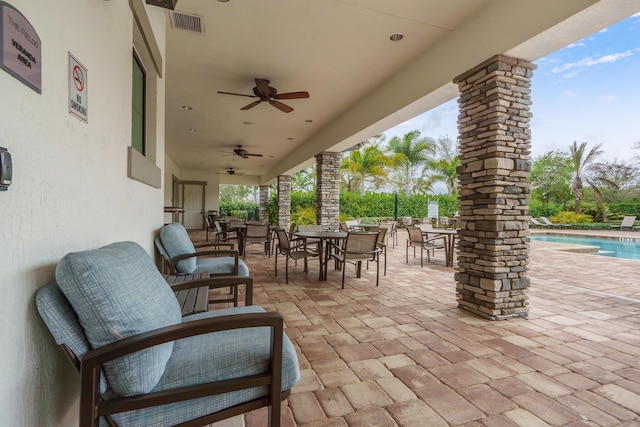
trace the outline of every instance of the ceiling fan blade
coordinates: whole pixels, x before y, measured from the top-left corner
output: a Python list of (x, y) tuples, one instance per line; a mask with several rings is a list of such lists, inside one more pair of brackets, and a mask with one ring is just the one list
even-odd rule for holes
[(243, 110), (247, 110), (252, 108), (256, 106), (262, 102), (262, 100), (258, 100), (251, 103), (240, 109)]
[(245, 156), (263, 157), (263, 155), (261, 154), (246, 153)]
[(242, 96), (245, 97), (256, 98), (256, 96), (254, 95), (249, 95), (236, 93), (221, 91), (219, 91), (216, 93), (223, 94), (238, 96)]
[(296, 99), (309, 98), (309, 93), (305, 91), (301, 91), (299, 92), (293, 92), (277, 94), (273, 97), (276, 99)]
[(285, 104), (278, 101), (272, 100), (270, 100), (269, 103), (276, 108), (286, 113), (288, 113), (294, 110), (293, 108)]
[(268, 96), (269, 92), (269, 80), (256, 78), (255, 81), (257, 89), (258, 87), (258, 92), (260, 93)]

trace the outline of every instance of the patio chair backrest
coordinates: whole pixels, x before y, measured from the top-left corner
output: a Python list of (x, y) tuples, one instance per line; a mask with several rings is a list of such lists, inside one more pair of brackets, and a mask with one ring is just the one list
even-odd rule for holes
[(298, 225), (298, 231), (302, 232), (309, 231), (314, 232), (319, 231), (323, 231), (322, 225)]
[(423, 241), (423, 237), (422, 230), (418, 227), (407, 227), (410, 242), (415, 242), (420, 243)]
[(363, 259), (372, 258), (375, 251), (376, 251), (379, 232), (350, 232), (347, 237), (344, 249), (344, 253), (345, 259)]
[(268, 237), (269, 233), (269, 225), (263, 225), (247, 224), (246, 233), (246, 238), (264, 238)]
[(635, 216), (625, 216), (622, 221), (621, 224), (621, 228), (629, 228), (633, 227), (637, 217)]
[(236, 219), (234, 220), (230, 220), (229, 223), (229, 227), (232, 228), (236, 227), (243, 226), (245, 225), (245, 221)]
[(275, 231), (278, 238), (278, 243), (279, 249), (285, 252), (290, 250), (290, 242), (286, 232), (282, 229), (278, 227)]
[(379, 229), (377, 241), (376, 242), (377, 246), (380, 246), (385, 244), (385, 241), (388, 230), (387, 228), (381, 226)]

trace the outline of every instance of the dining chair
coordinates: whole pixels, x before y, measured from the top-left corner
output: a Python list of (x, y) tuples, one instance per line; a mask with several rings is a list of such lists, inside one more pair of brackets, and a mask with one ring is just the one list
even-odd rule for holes
[(376, 274), (376, 286), (379, 286), (379, 262), (378, 255), (380, 251), (377, 244), (379, 232), (349, 232), (343, 247), (335, 243), (331, 243), (332, 250), (329, 255), (339, 262), (342, 268), (342, 289), (344, 289), (345, 272), (347, 263), (353, 263), (356, 267), (356, 278), (361, 276), (362, 261), (375, 261), (377, 269)]
[(300, 259), (304, 259), (304, 273), (308, 273), (308, 258), (313, 257), (318, 257), (318, 252), (311, 251), (307, 249), (307, 243), (302, 239), (298, 239), (291, 241), (284, 230), (279, 228), (276, 232), (278, 239), (278, 245), (274, 254), (275, 262), (275, 276), (278, 276), (278, 254), (285, 256), (285, 283), (288, 283), (288, 262), (290, 258), (296, 261)]
[(427, 261), (430, 262), (430, 251), (434, 251), (436, 249), (444, 249), (445, 247), (446, 241), (444, 236), (438, 236), (429, 238), (424, 234), (422, 229), (418, 227), (407, 227), (408, 235), (406, 250), (406, 263), (408, 263), (408, 252), (410, 247), (413, 247), (414, 255), (414, 259), (416, 254), (416, 247), (420, 247), (421, 269), (424, 265), (424, 252), (426, 249)]
[(246, 258), (247, 246), (251, 244), (262, 244), (266, 255), (270, 256), (270, 245), (271, 241), (270, 236), (270, 225), (263, 225), (247, 224), (245, 232), (243, 238), (243, 244), (244, 248), (243, 253), (243, 258)]

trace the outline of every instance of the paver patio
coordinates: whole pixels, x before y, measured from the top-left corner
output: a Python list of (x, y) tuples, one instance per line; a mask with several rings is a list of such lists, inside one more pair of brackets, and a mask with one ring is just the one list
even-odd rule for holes
[[(284, 284), (284, 275), (274, 276), (273, 258), (250, 252), (245, 258), (255, 279), (254, 303), (283, 314), (287, 333), (298, 350), (302, 379), (283, 406), (283, 426), (517, 426), (640, 426), (640, 261), (620, 259), (554, 250), (555, 243), (532, 242), (529, 270), (531, 280), (529, 318), (491, 322), (456, 308), (454, 269), (445, 267), (443, 252), (421, 269), (418, 257), (405, 264), (405, 230), (400, 230), (399, 245), (388, 250), (388, 272), (375, 288), (375, 265), (356, 280), (352, 265), (348, 266), (345, 290), (340, 289), (340, 272), (330, 269), (328, 282), (317, 282), (317, 261), (310, 261), (310, 274), (302, 274), (302, 263), (289, 271), (289, 284)], [(264, 409), (215, 424), (216, 427), (264, 426)], [(640, 238), (640, 232), (602, 232), (598, 234)]]

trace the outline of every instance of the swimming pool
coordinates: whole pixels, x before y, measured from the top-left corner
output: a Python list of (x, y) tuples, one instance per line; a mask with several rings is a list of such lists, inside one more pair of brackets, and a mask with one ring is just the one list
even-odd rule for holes
[(532, 241), (541, 241), (595, 246), (599, 247), (599, 251), (593, 254), (604, 256), (640, 260), (640, 238), (629, 238), (625, 237), (615, 238), (596, 237), (550, 234), (535, 234), (530, 236)]

